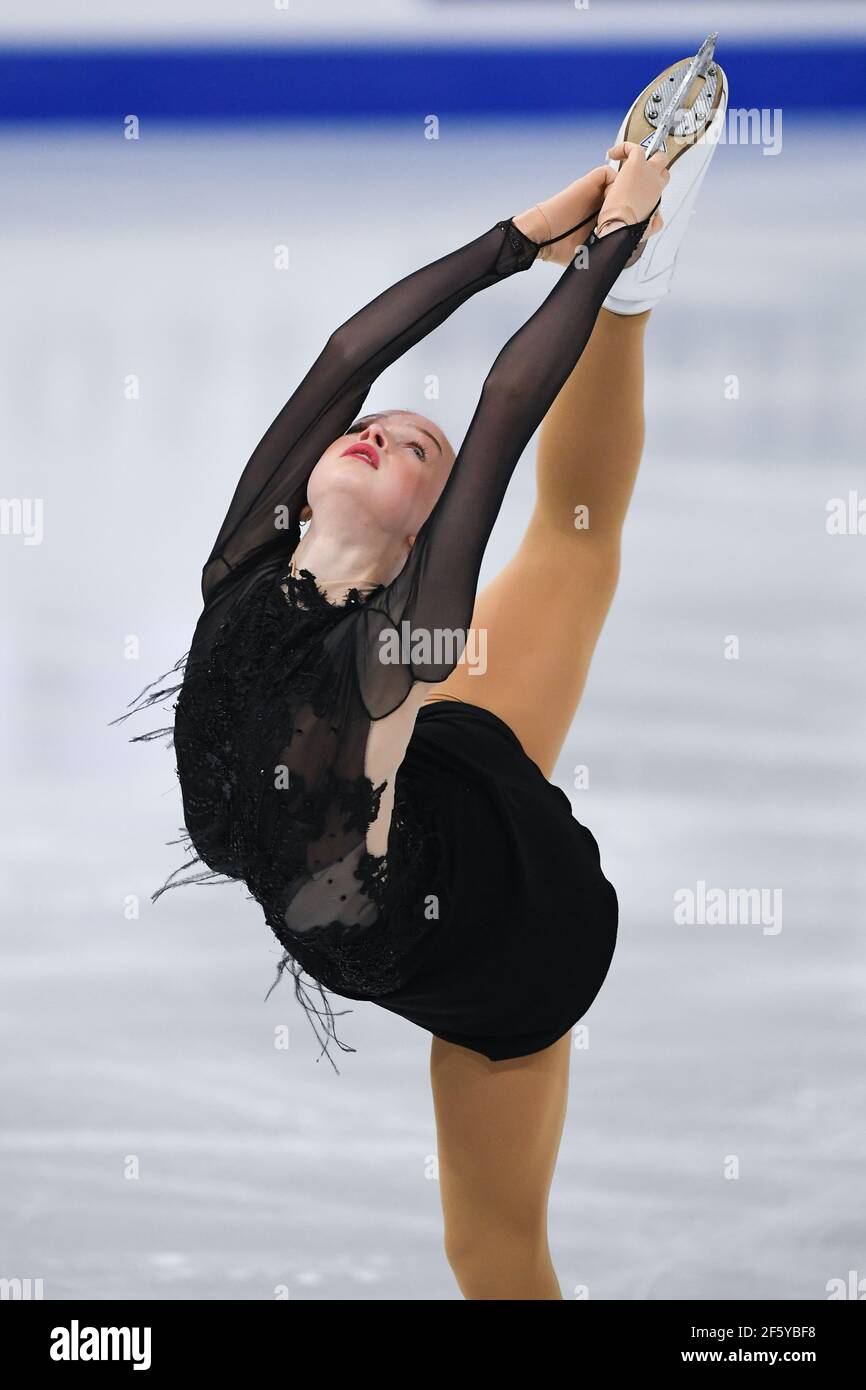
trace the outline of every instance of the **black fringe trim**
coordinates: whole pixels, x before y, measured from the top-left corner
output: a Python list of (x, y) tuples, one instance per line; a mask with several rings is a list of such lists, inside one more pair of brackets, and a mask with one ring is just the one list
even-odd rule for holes
[[(328, 1047), (329, 1038), (344, 1052), (358, 1051), (337, 1037), (335, 1018), (354, 1011), (349, 1009), (335, 1011), (331, 1005), (324, 986), (316, 980), (312, 981), (321, 997), (324, 1008), (317, 1008), (303, 979), (303, 967), (286, 951), (278, 965), (276, 977), (264, 997), (266, 1001), (288, 967), (293, 977), (295, 997), (307, 1016), (317, 1041), (322, 1045), (317, 1063), (323, 1054), (327, 1056), (336, 1073), (340, 1074)], [(184, 684), (184, 679), (169, 685), (160, 684), (181, 671), (186, 677), (189, 649), (169, 670), (147, 684), (134, 699), (129, 702), (125, 712), (109, 722), (108, 727), (122, 723), (132, 716), (179, 694)], [(205, 866), (184, 878), (177, 877), (195, 864), (204, 862), (198, 854), (194, 854), (170, 873), (162, 886), (150, 896), (153, 904), (162, 894), (172, 888), (194, 885), (222, 885), (243, 881)], [(161, 737), (167, 737), (166, 747), (172, 747), (174, 740), (174, 724), (147, 731), (128, 740), (132, 743), (149, 742)], [(178, 839), (167, 841), (166, 845), (183, 844), (192, 849), (192, 840), (188, 831), (184, 831)]]

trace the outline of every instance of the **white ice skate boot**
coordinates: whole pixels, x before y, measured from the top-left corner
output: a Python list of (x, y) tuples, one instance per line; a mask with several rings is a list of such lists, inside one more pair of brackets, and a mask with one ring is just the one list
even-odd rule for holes
[[(666, 154), (670, 179), (661, 197), (662, 230), (646, 240), (620, 274), (604, 302), (604, 308), (621, 315), (633, 315), (654, 307), (669, 289), (679, 248), (690, 222), (697, 194), (724, 129), (728, 98), (727, 77), (713, 56), (716, 34), (710, 35), (695, 57), (683, 59), (668, 68), (644, 89), (624, 118), (612, 148), (626, 140), (641, 145), (649, 156), (660, 151)], [(621, 163), (611, 158), (610, 165), (618, 169)]]

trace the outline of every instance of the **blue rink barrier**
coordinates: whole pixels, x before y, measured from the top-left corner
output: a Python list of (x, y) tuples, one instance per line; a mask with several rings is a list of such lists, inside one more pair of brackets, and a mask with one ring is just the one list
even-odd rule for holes
[[(393, 118), (574, 115), (617, 110), (657, 72), (690, 50), (687, 40), (633, 46), (387, 46), (275, 48), (148, 47), (51, 49), (0, 48), (0, 121), (13, 122), (72, 120), (114, 123), (127, 114), (172, 121), (230, 121)], [(866, 42), (857, 36), (849, 42), (725, 43), (722, 35), (717, 51), (731, 83), (731, 105), (740, 108), (784, 108), (785, 114), (866, 110)]]

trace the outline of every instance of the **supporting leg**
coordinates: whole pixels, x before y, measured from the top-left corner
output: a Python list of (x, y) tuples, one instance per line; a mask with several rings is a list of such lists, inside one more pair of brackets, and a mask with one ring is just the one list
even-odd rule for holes
[(483, 1055), (433, 1037), (430, 1066), (437, 1131), (440, 1189), (445, 1226), (445, 1251), (466, 1300), (560, 1300), (562, 1295), (550, 1257), (547, 1230), (548, 1198), (567, 1108), (569, 1063), (572, 1038), (570, 1031), (555, 1044), (531, 1056), (503, 1062), (491, 1062)]

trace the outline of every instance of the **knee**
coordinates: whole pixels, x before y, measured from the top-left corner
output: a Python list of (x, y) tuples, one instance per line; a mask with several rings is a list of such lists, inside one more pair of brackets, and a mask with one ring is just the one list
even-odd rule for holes
[(464, 1297), (468, 1299), (491, 1299), (536, 1297), (552, 1278), (552, 1272), (545, 1221), (511, 1222), (499, 1220), (496, 1224), (455, 1231), (446, 1229), (445, 1246), (446, 1258)]
[(536, 517), (527, 532), (523, 553), (526, 561), (539, 575), (543, 575), (549, 587), (561, 592), (574, 584), (584, 593), (591, 591), (605, 598), (612, 597), (619, 579), (621, 564), (621, 531), (618, 527), (608, 526), (584, 530), (563, 530), (551, 524), (544, 524)]
[(610, 600), (616, 589), (621, 571), (621, 541), (619, 532), (612, 531), (602, 536), (577, 533), (573, 540), (569, 564), (564, 564), (564, 571), (581, 586), (584, 592), (589, 589), (603, 599)]

